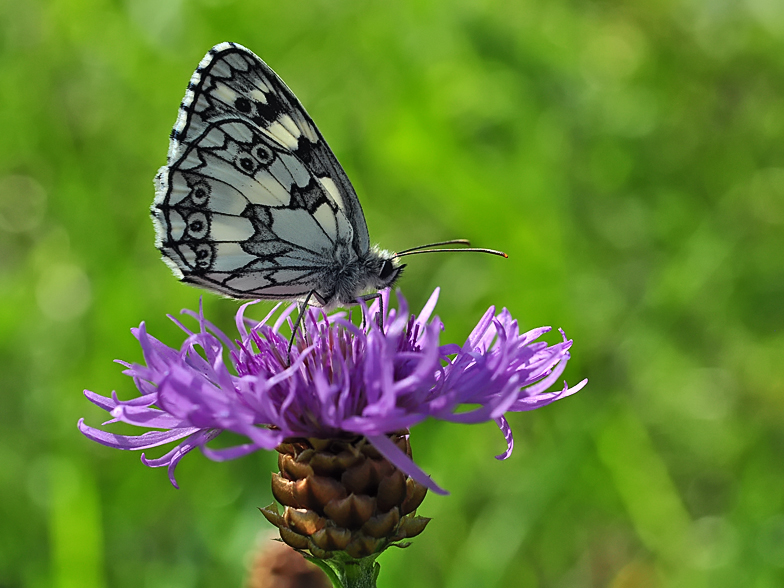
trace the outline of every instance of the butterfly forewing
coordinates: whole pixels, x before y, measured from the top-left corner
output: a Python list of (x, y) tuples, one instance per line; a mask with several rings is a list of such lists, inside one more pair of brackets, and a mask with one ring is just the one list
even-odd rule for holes
[(156, 176), (156, 197), (152, 210), (156, 226), (156, 244), (175, 271), (185, 280), (236, 298), (297, 298), (313, 291), (326, 300), (335, 295), (335, 268), (348, 266), (354, 260), (367, 258), (370, 247), (366, 224), (357, 196), (333, 153), (293, 93), (261, 59), (245, 48), (232, 43), (222, 43), (207, 54), (192, 77), (172, 134), (167, 165)]

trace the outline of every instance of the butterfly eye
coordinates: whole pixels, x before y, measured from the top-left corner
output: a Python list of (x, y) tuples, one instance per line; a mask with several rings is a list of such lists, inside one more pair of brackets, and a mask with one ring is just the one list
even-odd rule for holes
[(207, 184), (202, 182), (195, 185), (192, 189), (190, 195), (192, 200), (194, 204), (198, 206), (202, 206), (206, 203), (209, 198), (211, 191), (210, 186)]
[(259, 145), (255, 147), (253, 152), (256, 158), (264, 165), (269, 164), (274, 158), (274, 154), (270, 148), (265, 145)]
[(239, 170), (251, 176), (258, 169), (259, 165), (255, 159), (245, 152), (239, 152), (236, 157), (234, 163)]
[(381, 269), (379, 273), (379, 278), (382, 280), (386, 280), (393, 272), (395, 268), (390, 260), (384, 260)]
[(209, 226), (206, 215), (200, 212), (195, 212), (188, 217), (187, 224), (189, 236), (194, 239), (203, 239), (207, 234)]

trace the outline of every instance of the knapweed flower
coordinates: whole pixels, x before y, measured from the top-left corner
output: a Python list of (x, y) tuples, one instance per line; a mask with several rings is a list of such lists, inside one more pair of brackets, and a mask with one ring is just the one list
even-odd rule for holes
[[(234, 341), (204, 317), (203, 312), (182, 311), (196, 320), (198, 328), (191, 330), (172, 317), (188, 336), (178, 351), (148, 335), (144, 323), (132, 331), (142, 347), (145, 365), (123, 363), (141, 395), (128, 401), (84, 391), (89, 400), (112, 414), (111, 420), (154, 430), (135, 436), (116, 435), (78, 422), (82, 433), (96, 442), (119, 449), (145, 450), (176, 441), (180, 444), (160, 458), (141, 460), (151, 467), (168, 466), (170, 480), (176, 487), (175, 468), (182, 457), (198, 446), (211, 460), (234, 459), (259, 449), (278, 449), (281, 474), (273, 482), (273, 493), (287, 509), (283, 516), (268, 508), (264, 514), (280, 528), (284, 541), (299, 549), (309, 548), (318, 558), (340, 550), (356, 558), (382, 550), (387, 544), (420, 532), (426, 520), (412, 517), (427, 488), (445, 494), (412, 460), (407, 429), (428, 417), (462, 423), (497, 422), (508, 444), (499, 460), (509, 456), (514, 443), (505, 413), (536, 409), (581, 390), (587, 381), (549, 393), (566, 366), (572, 341), (565, 339), (552, 345), (537, 339), (551, 329), (544, 327), (522, 333), (506, 308), (496, 315), (495, 307), (488, 308), (462, 346), (438, 342), (444, 324), (433, 314), (438, 295), (437, 289), (417, 316), (409, 314), (406, 301), (399, 292), (397, 309), (391, 308), (388, 290), (370, 308), (362, 307), (362, 326), (357, 326), (344, 311), (328, 315), (319, 309), (307, 309), (289, 353), (289, 338), (281, 332), (296, 304), (280, 312), (278, 304), (260, 323), (244, 317), (250, 302), (240, 307), (235, 319), (239, 337)], [(207, 443), (226, 430), (245, 436), (248, 443), (221, 449), (207, 447)], [(357, 525), (366, 532), (357, 543)]]

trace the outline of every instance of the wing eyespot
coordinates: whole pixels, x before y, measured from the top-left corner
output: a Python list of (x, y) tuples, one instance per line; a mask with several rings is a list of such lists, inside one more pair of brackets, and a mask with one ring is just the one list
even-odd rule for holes
[(195, 212), (188, 216), (187, 225), (188, 234), (192, 239), (199, 240), (205, 238), (209, 229), (209, 223), (205, 214), (201, 212)]
[(256, 158), (262, 165), (266, 165), (272, 162), (275, 156), (272, 150), (268, 146), (261, 144), (255, 147), (253, 151)]
[(211, 192), (210, 186), (205, 182), (200, 182), (192, 187), (190, 194), (191, 199), (194, 204), (198, 206), (204, 206), (209, 199)]
[(235, 167), (240, 171), (248, 175), (253, 175), (259, 167), (259, 163), (246, 152), (240, 151), (235, 158), (234, 163)]
[(207, 244), (199, 244), (194, 249), (196, 267), (200, 269), (208, 269), (211, 267), (213, 254), (212, 248)]

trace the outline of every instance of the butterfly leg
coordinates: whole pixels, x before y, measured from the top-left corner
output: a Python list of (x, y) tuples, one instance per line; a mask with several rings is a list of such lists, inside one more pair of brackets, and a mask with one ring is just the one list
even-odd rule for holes
[(378, 317), (377, 322), (379, 328), (383, 333), (384, 327), (383, 322), (384, 312), (383, 301), (383, 297), (379, 294), (379, 312), (376, 317)]
[(311, 290), (305, 298), (303, 302), (298, 303), (298, 315), (293, 327), (287, 350), (288, 365), (291, 365), (291, 351), (296, 334), (301, 324), (304, 314), (307, 309), (308, 303), (313, 295), (315, 294), (315, 290)]
[[(383, 298), (379, 292), (363, 295), (357, 298), (357, 301), (362, 301), (366, 303), (377, 298), (379, 299), (379, 312), (377, 315), (377, 324), (383, 331)], [(365, 329), (365, 317), (363, 313), (363, 318), (361, 328)]]

